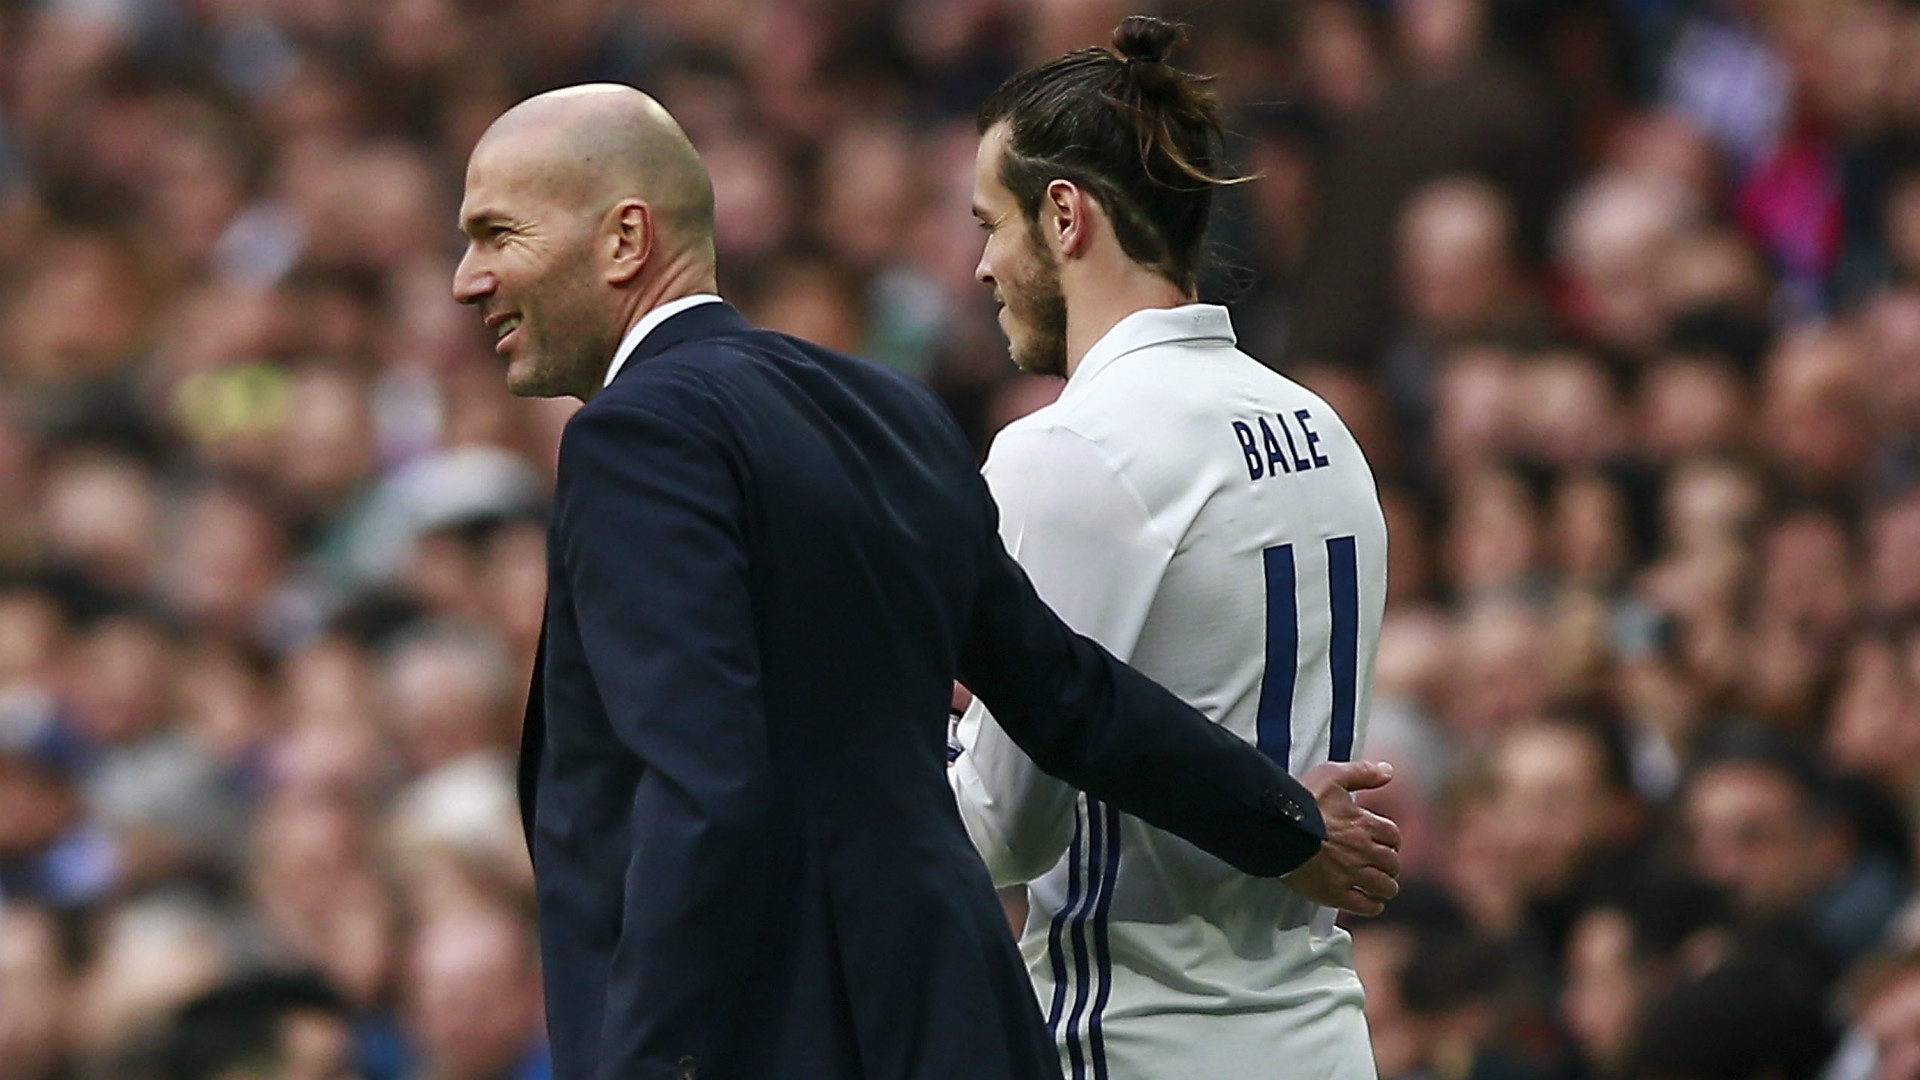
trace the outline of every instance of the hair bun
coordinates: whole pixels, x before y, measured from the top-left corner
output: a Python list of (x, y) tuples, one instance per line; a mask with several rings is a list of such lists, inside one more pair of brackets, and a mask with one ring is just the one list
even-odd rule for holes
[(1113, 32), (1113, 45), (1124, 60), (1151, 63), (1163, 63), (1174, 46), (1185, 37), (1186, 26), (1147, 15), (1133, 15), (1124, 19)]

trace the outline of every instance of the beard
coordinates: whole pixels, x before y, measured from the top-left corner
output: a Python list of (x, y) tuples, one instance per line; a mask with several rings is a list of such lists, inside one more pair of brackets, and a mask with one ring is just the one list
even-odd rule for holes
[(565, 252), (522, 301), (521, 341), (506, 371), (507, 388), (514, 396), (547, 398), (572, 396), (585, 401), (599, 390), (625, 328), (614, 324), (579, 283), (590, 281), (593, 268), (589, 249), (584, 246)]
[(1009, 333), (1011, 357), (1019, 369), (1030, 374), (1063, 377), (1067, 374), (1067, 307), (1061, 287), (1060, 265), (1042, 241), (1036, 223), (1032, 230), (1030, 249), (1035, 270), (1029, 279), (1005, 282), (1001, 294), (1014, 328), (1025, 332), (1018, 338)]

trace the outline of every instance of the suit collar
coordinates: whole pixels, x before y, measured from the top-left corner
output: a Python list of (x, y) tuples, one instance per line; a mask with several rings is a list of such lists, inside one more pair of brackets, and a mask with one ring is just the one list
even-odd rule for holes
[(696, 294), (671, 301), (649, 311), (630, 329), (620, 345), (603, 383), (609, 387), (622, 370), (646, 360), (683, 341), (751, 328), (750, 324), (729, 304), (714, 294)]

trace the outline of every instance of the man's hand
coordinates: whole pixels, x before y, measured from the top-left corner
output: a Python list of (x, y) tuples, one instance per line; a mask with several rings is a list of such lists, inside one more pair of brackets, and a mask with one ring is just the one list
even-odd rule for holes
[(1378, 915), (1398, 892), (1400, 831), (1393, 821), (1357, 805), (1352, 792), (1382, 787), (1393, 777), (1389, 763), (1363, 762), (1326, 762), (1310, 770), (1301, 782), (1313, 794), (1324, 819), (1327, 836), (1319, 852), (1305, 864), (1281, 879), (1300, 895), (1321, 904), (1359, 915)]

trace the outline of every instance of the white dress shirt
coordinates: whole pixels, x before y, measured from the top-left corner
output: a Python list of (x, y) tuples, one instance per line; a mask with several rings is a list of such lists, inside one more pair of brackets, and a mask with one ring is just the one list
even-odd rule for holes
[(649, 310), (631, 327), (623, 338), (604, 378), (603, 387), (609, 386), (630, 357), (647, 335), (673, 315), (703, 304), (724, 302), (720, 296), (710, 293), (697, 293), (674, 299)]

